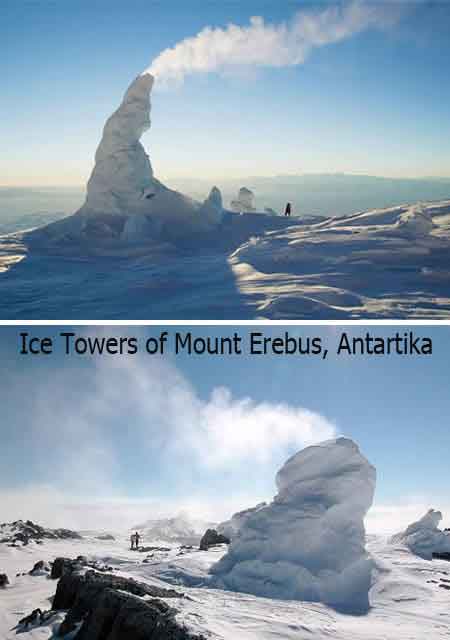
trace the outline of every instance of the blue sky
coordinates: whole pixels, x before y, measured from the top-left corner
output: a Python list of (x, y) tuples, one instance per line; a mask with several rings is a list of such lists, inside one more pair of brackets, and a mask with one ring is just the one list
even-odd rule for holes
[[(450, 176), (450, 125), (448, 72), (450, 60), (450, 4), (424, 1), (377, 4), (380, 12), (400, 14), (392, 27), (364, 29), (336, 43), (312, 49), (304, 64), (279, 68), (237, 69), (233, 72), (190, 75), (181, 86), (153, 93), (153, 129), (143, 137), (158, 176), (167, 180), (181, 176), (216, 177), (311, 172), (357, 172), (391, 176)], [(235, 2), (170, 0), (166, 2), (99, 0), (67, 2), (4, 0), (0, 8), (0, 71), (4, 86), (0, 108), (0, 137), (3, 145), (0, 160), (0, 184), (82, 184), (88, 177), (104, 120), (118, 104), (127, 85), (163, 50), (209, 26), (247, 25), (251, 16), (260, 14), (269, 25), (289, 22), (297, 11), (324, 11), (330, 3), (274, 0)]]
[[(448, 375), (450, 348), (448, 327), (416, 327), (416, 334), (433, 338), (434, 354), (430, 357), (331, 357), (326, 360), (274, 356), (190, 357), (169, 355), (161, 360), (146, 356), (90, 358), (64, 357), (58, 351), (51, 356), (24, 357), (17, 354), (19, 328), (2, 328), (0, 354), (3, 371), (0, 400), (2, 406), (0, 488), (3, 517), (35, 517), (68, 524), (86, 524), (87, 505), (91, 508), (94, 497), (102, 506), (102, 517), (89, 524), (116, 523), (119, 508), (121, 523), (184, 510), (214, 518), (224, 517), (233, 511), (274, 495), (274, 475), (286, 458), (305, 444), (339, 433), (353, 438), (377, 470), (376, 509), (371, 513), (371, 527), (377, 530), (403, 525), (429, 507), (450, 509), (443, 487), (448, 486), (448, 470), (443, 453), (450, 449)], [(292, 335), (321, 336), (332, 352), (343, 327), (288, 327)], [(404, 327), (351, 327), (352, 336), (371, 330), (375, 335), (391, 335)], [(196, 334), (220, 335), (234, 331), (234, 327), (190, 328)], [(162, 327), (121, 329), (124, 335), (158, 335)], [(268, 337), (284, 333), (285, 327), (239, 327), (242, 336), (249, 330), (263, 330)], [(57, 335), (61, 328), (32, 328), (35, 335)], [(117, 335), (117, 329), (102, 328), (103, 334)], [(74, 329), (92, 335), (96, 330)]]

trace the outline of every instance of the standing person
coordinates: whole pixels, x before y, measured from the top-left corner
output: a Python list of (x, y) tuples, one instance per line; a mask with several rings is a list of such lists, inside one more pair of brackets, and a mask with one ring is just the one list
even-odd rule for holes
[(135, 536), (135, 547), (137, 550), (139, 546), (140, 536), (138, 532), (136, 532), (134, 538)]
[(285, 214), (285, 216), (290, 217), (291, 215), (291, 204), (289, 201), (286, 205)]
[(131, 550), (133, 550), (135, 545), (136, 540), (135, 535), (136, 534), (131, 534), (130, 538), (131, 546)]

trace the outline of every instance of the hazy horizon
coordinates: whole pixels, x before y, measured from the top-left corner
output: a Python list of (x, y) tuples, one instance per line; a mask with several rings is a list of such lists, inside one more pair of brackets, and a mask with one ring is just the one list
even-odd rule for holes
[[(294, 214), (302, 216), (315, 215), (333, 216), (350, 214), (369, 209), (383, 208), (422, 201), (450, 200), (450, 178), (405, 179), (355, 174), (302, 174), (304, 175), (252, 176), (232, 179), (180, 178), (166, 181), (168, 185), (199, 201), (204, 200), (214, 185), (221, 189), (225, 208), (229, 207), (240, 187), (244, 186), (253, 190), (255, 197), (255, 206), (261, 212), (267, 207), (282, 214), (286, 201), (292, 201)], [(85, 195), (85, 185), (41, 186), (0, 186), (0, 234), (10, 233), (45, 224), (75, 212), (83, 203)]]
[[(369, 178), (381, 180), (404, 181), (428, 181), (435, 182), (446, 181), (450, 182), (450, 175), (417, 175), (393, 176), (378, 174), (371, 174), (363, 171), (357, 172), (346, 171), (326, 172), (321, 172), (311, 172), (259, 174), (234, 175), (196, 176), (185, 176), (181, 175), (165, 176), (158, 176), (159, 179), (169, 182), (185, 181), (202, 182), (210, 183), (216, 181), (230, 182), (258, 179), (303, 178), (318, 177), (336, 177)], [(0, 189), (4, 190), (9, 189), (86, 189), (86, 181), (70, 183), (58, 184), (49, 182), (35, 183), (31, 182), (27, 183), (0, 183)]]

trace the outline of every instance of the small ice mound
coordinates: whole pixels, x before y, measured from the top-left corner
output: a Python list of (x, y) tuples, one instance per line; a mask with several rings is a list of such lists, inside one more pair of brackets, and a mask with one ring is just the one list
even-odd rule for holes
[(231, 201), (230, 207), (232, 211), (239, 213), (252, 212), (256, 211), (254, 204), (254, 193), (249, 189), (245, 187), (241, 187), (239, 191), (237, 199)]
[(241, 525), (225, 556), (211, 568), (219, 587), (266, 597), (321, 602), (350, 613), (363, 613), (369, 608), (368, 592), (370, 587), (373, 563), (365, 548), (365, 534), (363, 520), (372, 503), (376, 480), (375, 469), (360, 452), (358, 446), (348, 438), (337, 438), (304, 449), (290, 458), (276, 475), (278, 492), (271, 503), (248, 514)]
[(208, 196), (202, 205), (199, 213), (205, 224), (213, 226), (220, 221), (221, 223), (223, 216), (223, 201), (221, 192), (215, 185), (211, 190)]
[(410, 207), (400, 215), (395, 227), (398, 230), (409, 235), (426, 235), (430, 233), (435, 226), (431, 217), (422, 205), (418, 204)]
[(208, 197), (205, 201), (205, 205), (208, 204), (220, 211), (223, 209), (222, 195), (218, 187), (214, 186), (211, 190)]
[(442, 518), (442, 513), (431, 508), (424, 516), (417, 521), (409, 525), (406, 530), (391, 537), (391, 544), (402, 544), (409, 548), (413, 553), (425, 559), (431, 560), (434, 554), (450, 554), (450, 534), (439, 529), (438, 526)]

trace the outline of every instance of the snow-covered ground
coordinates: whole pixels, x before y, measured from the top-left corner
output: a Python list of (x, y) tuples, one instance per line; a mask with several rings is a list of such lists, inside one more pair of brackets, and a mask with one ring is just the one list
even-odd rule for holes
[[(52, 560), (58, 556), (73, 557), (84, 555), (104, 562), (115, 568), (115, 573), (160, 586), (175, 585), (189, 597), (176, 602), (178, 620), (209, 638), (236, 640), (310, 639), (315, 640), (411, 640), (448, 638), (450, 631), (450, 563), (442, 560), (427, 561), (416, 556), (403, 546), (390, 545), (386, 538), (368, 536), (368, 549), (375, 559), (376, 577), (369, 594), (371, 607), (365, 615), (345, 615), (319, 603), (270, 599), (206, 587), (209, 567), (220, 559), (227, 549), (222, 547), (206, 552), (195, 550), (182, 550), (176, 545), (166, 552), (141, 553), (129, 550), (128, 534), (118, 532), (114, 541), (97, 540), (92, 532), (80, 540), (47, 540), (40, 546), (31, 541), (27, 546), (14, 548), (0, 543), (0, 573), (7, 572), (11, 585), (0, 591), (0, 637), (5, 640), (17, 637), (15, 626), (18, 620), (36, 608), (48, 609), (56, 588), (56, 582), (44, 576), (15, 576), (19, 573), (28, 572), (38, 560)], [(48, 624), (20, 634), (23, 639), (48, 639), (63, 616), (59, 615)], [(145, 539), (142, 544), (149, 545), (158, 542)]]
[(185, 239), (185, 246), (170, 244), (103, 246), (83, 252), (71, 247), (37, 250), (28, 248), (26, 233), (0, 237), (0, 318), (53, 319), (105, 318), (130, 319), (250, 319), (254, 318), (287, 319), (419, 318), (440, 319), (450, 318), (450, 201), (368, 212), (306, 225), (299, 221), (254, 214), (230, 214), (216, 231)]

